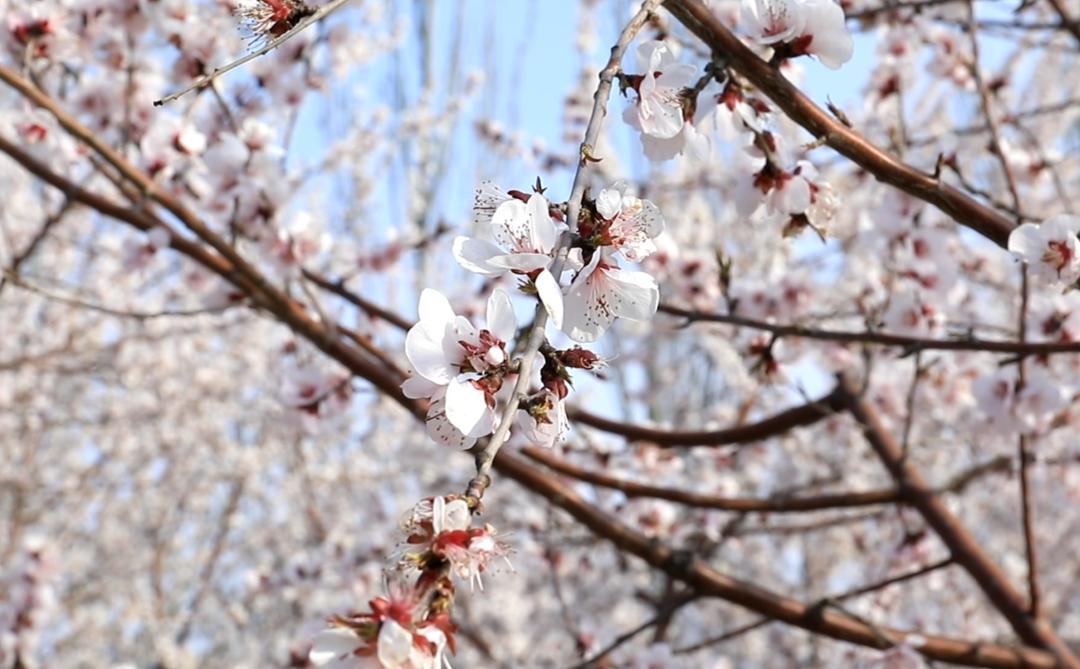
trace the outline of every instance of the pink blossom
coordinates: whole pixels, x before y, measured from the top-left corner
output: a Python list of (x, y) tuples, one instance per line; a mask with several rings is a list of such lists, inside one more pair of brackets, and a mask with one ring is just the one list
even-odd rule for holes
[(659, 291), (655, 278), (644, 272), (632, 271), (619, 268), (613, 256), (614, 251), (609, 247), (602, 247), (593, 251), (590, 261), (575, 277), (564, 299), (566, 311), (562, 329), (574, 340), (585, 343), (595, 341), (608, 329), (617, 317), (638, 321), (649, 320), (657, 310), (659, 302)]
[(520, 434), (528, 445), (550, 448), (558, 441), (562, 440), (570, 429), (564, 402), (552, 390), (542, 389), (535, 397), (530, 399), (528, 406), (518, 414), (517, 424), (520, 429)]
[(1063, 387), (1040, 366), (1028, 365), (1024, 383), (1020, 384), (1015, 366), (998, 370), (994, 373), (977, 379), (972, 385), (972, 392), (980, 409), (992, 423), (1002, 429), (1012, 431), (1018, 429), (1038, 433), (1047, 429), (1055, 414), (1069, 402)]
[[(506, 342), (512, 340), (516, 329), (516, 321), (509, 297), (502, 289), (494, 290), (487, 303), (487, 329), (477, 330), (466, 318), (456, 315), (445, 296), (432, 289), (425, 289), (421, 295), (419, 306), (419, 321), (407, 333), (405, 347), (407, 357), (413, 368), (413, 375), (403, 383), (403, 391), (408, 397), (433, 399), (428, 415), (428, 431), (438, 442), (468, 448), (479, 437), (491, 433), (496, 425), (494, 393), (501, 387), (508, 360)], [(444, 418), (453, 429), (448, 431)]]
[(813, 55), (827, 67), (835, 70), (852, 57), (853, 42), (846, 28), (843, 10), (832, 0), (742, 0), (742, 20), (754, 40), (763, 45), (788, 44), (792, 46), (792, 55)]
[(617, 184), (601, 191), (596, 200), (596, 211), (603, 220), (596, 233), (599, 244), (612, 246), (630, 261), (639, 261), (656, 251), (654, 239), (664, 231), (664, 220), (658, 208), (651, 202), (626, 194), (626, 184)]
[[(556, 278), (549, 269), (553, 262), (560, 230), (551, 217), (547, 199), (538, 192), (528, 198), (527, 203), (515, 198), (506, 199), (497, 205), (490, 219), (491, 231), (498, 245), (482, 239), (460, 236), (454, 240), (453, 253), (456, 260), (466, 270), (486, 276), (497, 276), (510, 272), (527, 275), (531, 278), (548, 313), (557, 328), (561, 325), (563, 314), (562, 292)], [(497, 194), (489, 188), (482, 208), (479, 192), (474, 217), (479, 220), (485, 219), (488, 204), (497, 199)]]
[(675, 62), (675, 58), (667, 44), (662, 41), (650, 41), (639, 46), (637, 52), (640, 68), (644, 72), (636, 86), (638, 97), (635, 105), (626, 108), (623, 117), (626, 122), (641, 133), (640, 138), (647, 157), (654, 161), (668, 160), (690, 148), (699, 155), (703, 152), (704, 137), (699, 136), (692, 122), (687, 119), (688, 108), (683, 97), (683, 90), (693, 84), (697, 73), (693, 66)]
[(1041, 224), (1025, 223), (1013, 230), (1009, 237), (1008, 248), (1011, 252), (1028, 265), (1032, 278), (1044, 284), (1071, 284), (1080, 279), (1080, 240), (1076, 237), (1080, 229), (1080, 216), (1060, 215), (1045, 221)]

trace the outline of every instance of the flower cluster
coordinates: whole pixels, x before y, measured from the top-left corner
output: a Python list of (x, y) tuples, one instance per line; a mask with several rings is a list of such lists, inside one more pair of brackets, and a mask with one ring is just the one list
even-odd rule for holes
[(490, 434), (496, 427), (495, 398), (511, 368), (506, 343), (514, 340), (516, 320), (509, 296), (501, 289), (494, 290), (487, 302), (487, 328), (478, 330), (464, 317), (456, 314), (445, 296), (433, 289), (425, 289), (421, 295), (419, 306), (419, 320), (406, 335), (406, 354), (414, 373), (403, 385), (403, 391), (409, 398), (425, 398), (431, 400), (427, 424), (429, 434), (438, 442), (463, 448), (470, 448), (477, 438)]
[(743, 165), (735, 194), (736, 209), (741, 216), (751, 217), (763, 209), (767, 218), (783, 221), (786, 234), (797, 233), (808, 226), (822, 234), (837, 209), (837, 200), (830, 186), (817, 178), (817, 171), (809, 161), (803, 160), (794, 161), (788, 154), (780, 137), (768, 131), (754, 131), (753, 143), (745, 148), (742, 158)]
[[(657, 310), (659, 298), (658, 284), (648, 273), (620, 267), (619, 258), (637, 263), (656, 251), (655, 239), (664, 229), (664, 220), (655, 204), (629, 194), (624, 183), (601, 190), (595, 200), (586, 198), (576, 225), (576, 235), (569, 236), (563, 208), (547, 201), (538, 182), (532, 195), (516, 190), (505, 191), (487, 182), (476, 191), (474, 223), (489, 230), (491, 238), (460, 236), (453, 241), (453, 256), (465, 270), (487, 277), (518, 276), (521, 292), (538, 297), (553, 325), (578, 343), (595, 342), (617, 319), (648, 320)], [(420, 296), (419, 321), (408, 331), (405, 346), (412, 373), (402, 386), (407, 397), (429, 399), (428, 432), (437, 442), (466, 449), (498, 428), (497, 399), (508, 377), (518, 373), (518, 364), (509, 353), (518, 327), (509, 294), (497, 287), (487, 301), (487, 328), (478, 330), (465, 318), (456, 314), (445, 295), (426, 288)], [(568, 428), (563, 400), (568, 396), (569, 369), (593, 370), (602, 364), (596, 355), (578, 348), (561, 351), (545, 344), (541, 389), (524, 400), (517, 424), (529, 443), (549, 445), (563, 436)]]
[(636, 104), (626, 109), (623, 120), (639, 131), (643, 149), (647, 157), (657, 161), (670, 159), (696, 144), (699, 138), (693, 122), (694, 104), (688, 88), (696, 81), (696, 69), (691, 65), (677, 63), (669, 46), (664, 41), (652, 41), (641, 44), (637, 50), (639, 66), (644, 74), (624, 76), (624, 81), (637, 92)]
[(611, 325), (617, 317), (639, 321), (648, 320), (657, 310), (659, 299), (658, 287), (654, 278), (646, 272), (627, 270), (619, 266), (616, 253), (631, 261), (642, 260), (657, 249), (653, 241), (664, 229), (664, 220), (653, 203), (626, 194), (624, 186), (618, 185), (612, 188), (602, 190), (596, 200), (583, 208), (582, 217), (578, 224), (578, 233), (583, 241), (582, 256), (584, 267), (578, 271), (566, 294), (563, 330), (574, 340), (585, 343), (596, 341)]
[(837, 69), (851, 58), (853, 51), (853, 41), (846, 28), (843, 9), (832, 0), (742, 0), (742, 19), (751, 37), (760, 44), (772, 46), (782, 57), (793, 57), (803, 55), (812, 55), (828, 68)]
[(437, 669), (449, 665), (445, 651), (455, 652), (455, 626), (451, 619), (450, 610), (455, 590), (451, 575), (481, 587), (481, 575), (495, 558), (506, 559), (509, 549), (496, 535), (492, 526), (472, 527), (470, 506), (457, 495), (422, 499), (402, 521), (401, 528), (408, 546), (397, 567), (400, 578), (410, 571), (419, 572), (412, 585), (404, 585), (401, 578), (388, 585), (388, 596), (372, 599), (367, 612), (331, 617), (331, 628), (320, 633), (314, 638), (309, 657), (315, 666), (333, 669)]
[(303, 19), (313, 14), (315, 10), (302, 2), (295, 0), (242, 0), (236, 4), (235, 11), (245, 30), (249, 32), (254, 42), (260, 42), (281, 36), (293, 28)]
[(493, 526), (471, 527), (471, 510), (465, 500), (455, 496), (426, 498), (416, 505), (402, 523), (402, 529), (410, 547), (401, 564), (414, 566), (421, 571), (430, 570), (433, 565), (446, 565), (454, 575), (482, 589), (481, 575), (495, 558), (506, 558), (509, 551), (508, 546), (498, 539)]
[(313, 640), (309, 658), (313, 665), (327, 669), (438, 669), (449, 664), (444, 655), (446, 649), (454, 650), (454, 626), (446, 612), (417, 618), (423, 611), (417, 589), (398, 587), (386, 598), (381, 597), (371, 600), (369, 612), (331, 618), (333, 627), (318, 634)]

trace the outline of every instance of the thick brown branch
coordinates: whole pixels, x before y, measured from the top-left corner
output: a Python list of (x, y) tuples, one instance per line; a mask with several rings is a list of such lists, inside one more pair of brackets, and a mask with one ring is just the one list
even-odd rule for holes
[(351, 304), (357, 307), (370, 316), (387, 322), (403, 330), (407, 330), (414, 324), (403, 317), (368, 300), (353, 291), (348, 290), (345, 286), (344, 281), (338, 280), (331, 280), (317, 273), (304, 269), (303, 276), (322, 289), (344, 299)]
[[(952, 558), (947, 558), (925, 566), (838, 594), (819, 600), (816, 606), (823, 606), (830, 602), (841, 602), (885, 589), (894, 585), (918, 578), (929, 573), (942, 569), (952, 564)], [(691, 653), (712, 646), (723, 643), (773, 622), (770, 618), (759, 618), (759, 619), (722, 634), (674, 651), (677, 654)]]
[(869, 443), (896, 482), (904, 499), (917, 510), (949, 549), (956, 562), (968, 572), (1025, 643), (1049, 649), (1056, 655), (1063, 667), (1080, 668), (1080, 661), (1049, 626), (1029, 615), (1027, 602), (1002, 570), (987, 554), (977, 540), (951, 511), (904, 455), (901, 446), (885, 427), (879, 415), (872, 405), (861, 397), (858, 384), (850, 378), (841, 377), (838, 387), (851, 413), (860, 424)]
[(1011, 220), (959, 190), (943, 183), (931, 175), (911, 167), (873, 144), (860, 134), (842, 124), (815, 104), (776, 69), (760, 58), (725, 27), (715, 15), (699, 0), (665, 0), (665, 7), (718, 55), (727, 59), (732, 67), (766, 95), (795, 122), (841, 154), (847, 157), (877, 178), (937, 207), (960, 223), (976, 231), (1004, 247), (1014, 225)]
[(755, 442), (782, 434), (792, 429), (814, 424), (831, 415), (840, 408), (837, 396), (832, 393), (817, 400), (783, 411), (754, 423), (713, 431), (676, 431), (633, 425), (600, 417), (581, 409), (572, 408), (567, 413), (573, 421), (607, 432), (623, 436), (630, 440), (647, 441), (662, 447), (697, 446), (723, 446)]
[(694, 492), (686, 490), (643, 484), (587, 469), (558, 457), (549, 450), (535, 447), (527, 447), (521, 450), (525, 455), (559, 473), (581, 481), (607, 488), (621, 491), (629, 497), (644, 497), (662, 499), (700, 508), (742, 512), (801, 512), (869, 506), (895, 502), (900, 497), (894, 488), (861, 492), (833, 493), (799, 497), (778, 496), (771, 498), (735, 498)]
[(1058, 15), (1061, 20), (1061, 27), (1069, 31), (1080, 45), (1080, 21), (1073, 17), (1067, 9), (1063, 0), (1048, 0), (1052, 8)]
[[(245, 274), (236, 271), (230, 262), (200, 243), (172, 233), (170, 240), (170, 246), (231, 283), (248, 296), (256, 305), (269, 312), (332, 358), (338, 361), (353, 373), (367, 380), (418, 417), (425, 416), (426, 408), (404, 396), (400, 389), (400, 379), (344, 342), (341, 337), (313, 318), (300, 304), (288, 299), (281, 301), (273, 300), (254, 285)], [(160, 226), (160, 222), (150, 213), (121, 206), (104, 197), (80, 187), (58, 174), (15, 144), (0, 135), (0, 151), (10, 156), (30, 172), (61, 191), (72, 201), (85, 205), (105, 215), (144, 231)]]
[[(678, 551), (627, 526), (585, 501), (568, 485), (542, 472), (517, 455), (502, 450), (495, 460), (496, 469), (564, 510), (599, 536), (613, 542), (619, 550), (635, 555), (654, 567), (696, 589), (698, 593), (723, 599), (779, 621), (837, 639), (882, 650), (902, 641), (912, 633), (868, 624), (831, 607), (814, 607), (718, 572), (687, 553)], [(917, 649), (928, 658), (962, 665), (1008, 669), (1034, 668), (1049, 669), (1058, 666), (1052, 654), (1026, 647), (1013, 648), (919, 633), (924, 643)]]

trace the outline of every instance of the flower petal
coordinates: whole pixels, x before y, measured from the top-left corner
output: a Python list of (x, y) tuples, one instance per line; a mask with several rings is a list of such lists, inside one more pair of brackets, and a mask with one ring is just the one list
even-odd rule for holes
[(491, 243), (481, 239), (459, 236), (453, 241), (452, 252), (454, 257), (461, 266), (468, 271), (487, 276), (499, 275), (505, 272), (504, 268), (492, 265), (489, 261), (493, 257), (503, 255), (503, 250)]
[(475, 444), (476, 439), (464, 435), (450, 423), (445, 414), (445, 399), (441, 398), (431, 403), (427, 416), (426, 431), (431, 439), (439, 444), (462, 450), (467, 450)]
[(683, 109), (681, 105), (672, 101), (654, 96), (642, 99), (639, 103), (639, 112), (643, 133), (661, 139), (669, 139), (675, 137), (682, 129), (684, 124)]
[(492, 293), (487, 302), (487, 329), (498, 338), (505, 343), (511, 342), (516, 334), (517, 324), (515, 313), (509, 295), (502, 288), (496, 288)]
[(550, 215), (549, 204), (546, 198), (537, 192), (530, 197), (527, 207), (527, 223), (531, 232), (532, 250), (543, 253), (548, 253), (554, 249), (557, 242), (558, 231), (555, 224)]
[(544, 306), (554, 326), (561, 329), (564, 315), (564, 308), (562, 291), (554, 276), (546, 268), (536, 278), (534, 282), (540, 299)]
[(603, 189), (596, 199), (595, 204), (597, 212), (606, 220), (610, 220), (616, 217), (620, 212), (623, 195), (618, 190), (612, 189)]
[(451, 366), (443, 344), (443, 332), (438, 339), (433, 339), (420, 322), (409, 330), (406, 337), (405, 346), (406, 357), (418, 374), (434, 384), (443, 385), (449, 382), (454, 375), (454, 371)]
[(420, 322), (433, 338), (440, 336), (447, 325), (452, 322), (456, 315), (447, 298), (440, 292), (426, 287), (419, 297), (418, 314)]
[(430, 398), (438, 392), (443, 386), (435, 383), (417, 374), (406, 379), (401, 385), (402, 391), (405, 396), (411, 399)]
[(639, 321), (650, 320), (657, 310), (659, 299), (658, 285), (654, 278), (646, 272), (634, 271), (615, 268), (604, 271), (611, 286), (609, 293), (612, 297), (610, 306), (618, 317)]
[(1015, 254), (1021, 259), (1030, 263), (1040, 259), (1045, 249), (1045, 241), (1038, 225), (1031, 223), (1024, 223), (1010, 233), (1007, 246), (1009, 251)]
[(1044, 235), (1058, 237), (1075, 237), (1080, 231), (1080, 216), (1063, 214), (1048, 219), (1042, 223), (1041, 228), (1043, 231)]
[(383, 667), (390, 668), (403, 667), (411, 655), (413, 644), (412, 634), (392, 619), (383, 620), (378, 636), (377, 656)]
[(513, 270), (525, 272), (530, 272), (536, 269), (544, 268), (551, 264), (552, 258), (548, 255), (532, 253), (516, 253), (512, 254), (501, 254), (490, 258), (489, 263), (492, 267), (498, 268), (502, 271)]
[(446, 415), (451, 424), (466, 436), (471, 437), (479, 437), (488, 434), (492, 431), (494, 423), (494, 413), (488, 406), (484, 392), (474, 386), (467, 377), (459, 376), (451, 381), (447, 386), (446, 401)]
[(473, 217), (474, 225), (482, 226), (490, 224), (494, 213), (499, 205), (511, 198), (507, 193), (490, 181), (486, 181), (481, 183), (476, 190), (474, 198)]
[(528, 225), (527, 209), (526, 204), (516, 199), (512, 199), (500, 204), (495, 211), (491, 221), (493, 235), (497, 243), (506, 250), (513, 252), (532, 252), (532, 237)]
[(349, 630), (338, 628), (333, 628), (321, 632), (314, 637), (308, 659), (315, 665), (324, 665), (341, 656), (349, 654), (361, 645), (361, 639), (355, 634)]
[(441, 519), (442, 531), (452, 531), (463, 530), (469, 528), (471, 524), (471, 513), (466, 502), (460, 499), (456, 499), (444, 504)]

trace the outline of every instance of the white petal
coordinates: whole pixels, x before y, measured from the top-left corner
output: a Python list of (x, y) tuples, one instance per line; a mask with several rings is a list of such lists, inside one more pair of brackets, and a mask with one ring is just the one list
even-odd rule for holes
[(854, 48), (853, 38), (845, 31), (843, 33), (827, 38), (815, 35), (809, 50), (822, 64), (831, 69), (837, 70), (852, 57)]
[(511, 343), (516, 333), (517, 325), (515, 313), (509, 295), (502, 288), (496, 288), (492, 293), (487, 302), (487, 317), (486, 324), (489, 331), (505, 343)]
[(658, 84), (670, 88), (680, 89), (688, 87), (695, 83), (699, 76), (699, 70), (692, 65), (683, 63), (673, 63), (662, 69), (662, 73), (657, 79)]
[(530, 197), (527, 207), (528, 225), (531, 232), (532, 250), (543, 253), (547, 253), (554, 249), (558, 239), (558, 231), (550, 215), (549, 204), (546, 198), (537, 192)]
[(434, 534), (440, 534), (445, 530), (444, 525), (446, 503), (446, 499), (441, 496), (436, 496), (432, 501), (432, 526)]
[(1045, 236), (1056, 237), (1076, 237), (1080, 230), (1080, 217), (1071, 215), (1059, 215), (1044, 221), (1040, 227)]
[(782, 213), (791, 215), (804, 213), (811, 203), (811, 192), (808, 182), (798, 175), (783, 184), (782, 188), (775, 194), (776, 200), (776, 209)]
[(405, 347), (406, 357), (420, 376), (435, 384), (444, 385), (453, 378), (454, 372), (447, 357), (441, 336), (438, 340), (433, 340), (430, 335), (420, 323), (411, 327), (406, 336)]
[(546, 268), (536, 277), (535, 284), (539, 297), (545, 308), (554, 326), (561, 329), (564, 315), (563, 295), (560, 286), (552, 274)]
[(348, 629), (334, 628), (320, 632), (314, 637), (309, 657), (310, 661), (316, 665), (323, 665), (342, 655), (349, 654), (362, 644), (359, 637)]
[(654, 278), (646, 272), (633, 271), (621, 269), (610, 269), (605, 272), (611, 287), (609, 293), (615, 297), (611, 301), (612, 308), (617, 316), (631, 320), (640, 321), (649, 320), (657, 312), (659, 297), (658, 286)]
[(562, 331), (576, 341), (588, 344), (598, 339), (614, 321), (616, 315), (608, 303), (608, 288), (603, 269), (594, 271), (600, 253), (594, 253), (593, 261), (578, 275), (564, 299), (564, 313)]
[(1032, 223), (1024, 223), (1010, 233), (1007, 246), (1010, 251), (1028, 263), (1040, 260), (1045, 250), (1046, 242), (1038, 226)]
[(640, 118), (643, 132), (651, 136), (661, 139), (667, 139), (675, 137), (682, 129), (684, 122), (682, 106), (670, 100), (660, 99), (654, 96), (645, 98), (640, 101)]
[(548, 255), (532, 253), (515, 253), (513, 254), (501, 254), (493, 257), (489, 260), (489, 264), (494, 267), (502, 269), (501, 271), (513, 270), (525, 272), (530, 272), (536, 269), (544, 268), (551, 264), (552, 258)]
[(464, 341), (474, 344), (479, 344), (479, 332), (468, 319), (463, 316), (457, 316), (446, 331), (442, 340), (442, 348), (450, 363), (454, 364), (459, 363), (464, 359), (464, 353), (461, 348), (459, 342)]
[(469, 528), (471, 524), (471, 513), (466, 502), (460, 499), (456, 499), (445, 504), (442, 515), (442, 531), (452, 531), (463, 530)]
[(614, 218), (620, 213), (623, 194), (618, 191), (613, 189), (603, 189), (596, 199), (595, 204), (597, 211), (604, 219), (609, 220)]
[(503, 268), (491, 265), (489, 261), (492, 257), (503, 255), (504, 251), (490, 242), (479, 239), (460, 236), (453, 241), (452, 253), (459, 264), (468, 271), (487, 276), (498, 275), (506, 272)]
[(661, 138), (642, 132), (640, 139), (644, 153), (651, 162), (663, 162), (674, 158), (683, 151), (686, 141), (685, 133), (680, 133), (670, 138)]
[(425, 329), (433, 336), (440, 336), (443, 330), (455, 317), (455, 313), (447, 298), (441, 293), (433, 289), (426, 288), (421, 292), (418, 308), (418, 316)]
[(841, 7), (831, 0), (806, 0), (802, 8), (805, 24), (801, 30), (803, 34), (811, 36), (808, 52), (816, 56), (823, 64), (832, 69), (837, 69), (850, 58), (853, 52), (853, 42), (846, 29), (844, 13)]
[(411, 633), (396, 622), (388, 619), (383, 622), (379, 632), (378, 639), (377, 656), (383, 667), (387, 669), (396, 669), (403, 668), (408, 661), (412, 650), (413, 642)]
[(595, 271), (603, 256), (602, 250), (595, 250), (592, 255), (588, 264), (581, 269), (575, 277), (570, 286), (568, 292), (580, 291), (587, 280), (588, 281), (591, 276)]
[(475, 387), (467, 378), (459, 377), (452, 380), (447, 387), (446, 398), (446, 415), (451, 424), (465, 435), (469, 437), (479, 437), (490, 433), (493, 428), (494, 418), (494, 412), (488, 407), (484, 392)]
[(445, 414), (445, 400), (441, 398), (433, 402), (429, 408), (426, 425), (426, 431), (430, 438), (437, 443), (457, 449), (464, 450), (471, 448), (477, 440), (464, 435), (451, 424)]
[(532, 251), (531, 245), (532, 241), (527, 219), (526, 204), (516, 199), (512, 199), (500, 204), (495, 211), (491, 221), (493, 235), (497, 243), (505, 249), (513, 252)]
[(406, 379), (401, 385), (402, 391), (405, 396), (411, 399), (430, 398), (445, 386), (434, 383), (427, 379), (417, 374)]
[(511, 198), (506, 192), (489, 181), (484, 181), (475, 191), (473, 220), (475, 224), (483, 226), (491, 223), (492, 217), (498, 206)]
[(662, 40), (652, 40), (640, 44), (636, 50), (639, 66), (646, 72), (655, 70), (662, 63), (664, 55), (668, 52), (667, 46)]

